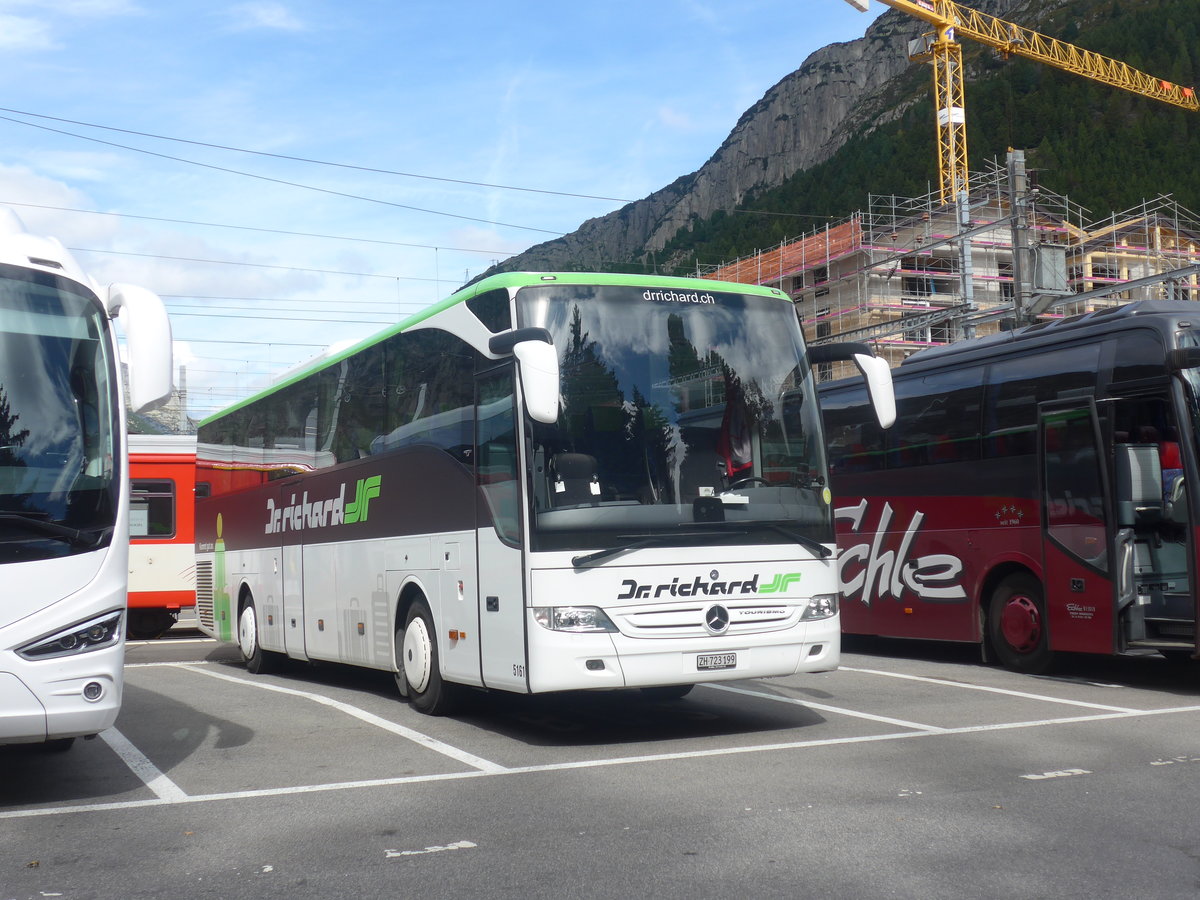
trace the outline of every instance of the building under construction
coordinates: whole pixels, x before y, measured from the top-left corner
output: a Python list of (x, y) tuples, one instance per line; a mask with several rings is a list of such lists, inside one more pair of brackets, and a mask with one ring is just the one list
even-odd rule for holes
[[(1165, 195), (1102, 221), (1088, 221), (1086, 211), (1066, 198), (1030, 184), (1019, 151), (1003, 165), (973, 177), (969, 202), (958, 207), (943, 205), (936, 194), (915, 198), (871, 195), (867, 208), (837, 223), (753, 255), (698, 272), (704, 277), (779, 287), (795, 300), (811, 345), (837, 341), (865, 341), (894, 366), (919, 349), (1035, 321), (1066, 317), (1139, 299), (1166, 298), (1200, 299), (1200, 219)], [(823, 379), (850, 373), (826, 368)]]

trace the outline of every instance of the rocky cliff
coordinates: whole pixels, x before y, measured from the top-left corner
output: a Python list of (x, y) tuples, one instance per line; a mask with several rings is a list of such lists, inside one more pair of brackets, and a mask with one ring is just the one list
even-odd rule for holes
[[(771, 88), (755, 105), (744, 113), (724, 143), (698, 171), (681, 177), (668, 186), (607, 215), (584, 222), (575, 232), (536, 246), (503, 262), (495, 271), (603, 268), (602, 260), (632, 260), (659, 249), (692, 220), (704, 220), (719, 210), (732, 210), (745, 199), (827, 159), (854, 137), (896, 117), (910, 104), (929, 91), (929, 71), (908, 61), (908, 41), (930, 27), (907, 15), (890, 9), (870, 26), (862, 39), (823, 47), (808, 57), (800, 68)], [(1037, 28), (1037, 17), (1063, 3), (1026, 0), (974, 0), (966, 5)]]

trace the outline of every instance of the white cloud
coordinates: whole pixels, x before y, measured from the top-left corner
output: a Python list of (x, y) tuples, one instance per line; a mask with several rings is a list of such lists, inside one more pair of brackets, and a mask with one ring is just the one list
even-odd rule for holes
[(52, 49), (56, 46), (46, 23), (31, 18), (2, 13), (0, 13), (0, 49), (23, 51), (38, 51)]
[(697, 125), (694, 119), (688, 112), (661, 105), (657, 111), (658, 124), (675, 131), (689, 131), (696, 130)]
[(254, 30), (263, 29), (285, 31), (305, 31), (308, 27), (283, 4), (266, 0), (257, 0), (232, 6), (228, 11), (234, 30)]
[[(0, 49), (33, 52), (58, 49), (61, 45), (52, 32), (52, 23), (60, 23), (67, 18), (108, 18), (140, 13), (139, 7), (129, 0), (23, 0), (0, 0)], [(19, 12), (27, 10), (31, 13), (24, 15)]]
[(107, 17), (132, 14), (141, 11), (137, 4), (128, 0), (0, 0), (0, 10), (34, 9), (39, 12), (52, 14), (56, 18), (71, 16), (86, 17)]

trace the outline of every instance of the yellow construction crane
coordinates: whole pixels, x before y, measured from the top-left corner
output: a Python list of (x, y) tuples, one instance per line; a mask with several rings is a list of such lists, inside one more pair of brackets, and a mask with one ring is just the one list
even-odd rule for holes
[[(1149, 75), (1120, 62), (948, 0), (880, 0), (880, 2), (934, 25), (935, 31), (910, 44), (910, 59), (932, 62), (937, 123), (940, 199), (943, 204), (955, 202), (961, 193), (969, 190), (962, 51), (957, 37), (966, 37), (1004, 53), (1036, 60), (1138, 94), (1191, 110), (1200, 109), (1195, 90)], [(845, 0), (860, 11), (867, 12), (869, 0)]]

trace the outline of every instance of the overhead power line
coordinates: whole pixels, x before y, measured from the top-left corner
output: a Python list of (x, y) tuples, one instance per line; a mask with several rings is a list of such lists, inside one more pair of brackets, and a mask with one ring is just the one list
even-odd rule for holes
[(374, 273), (354, 272), (242, 261), (184, 257), (97, 248), (68, 247), (71, 252), (86, 252), (195, 263), (241, 266), (260, 268), (276, 269), (332, 275), (440, 283), (448, 279)]
[(542, 194), (546, 195), (627, 203), (636, 202), (630, 199), (483, 182), (426, 175), (275, 153), (149, 133), (0, 107), (1, 112), (135, 136), (269, 158), (378, 174), (382, 174), (468, 186)]
[(295, 188), (402, 209), (461, 220), (558, 236), (563, 236), (562, 232), (530, 226), (520, 225), (419, 207), (371, 197), (319, 187), (225, 167), (104, 140), (6, 116), (0, 116), (1, 120), (104, 145), (211, 170)]
[(453, 252), (476, 253), (491, 256), (509, 256), (523, 251), (451, 247), (368, 238), (293, 231), (260, 227), (149, 216), (110, 211), (88, 210), (4, 200), (0, 200), (1, 205), (116, 217), (171, 224), (178, 224), (239, 230), (281, 235), (375, 244), (421, 249), (442, 250)]

